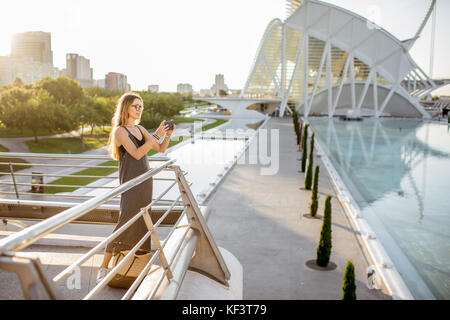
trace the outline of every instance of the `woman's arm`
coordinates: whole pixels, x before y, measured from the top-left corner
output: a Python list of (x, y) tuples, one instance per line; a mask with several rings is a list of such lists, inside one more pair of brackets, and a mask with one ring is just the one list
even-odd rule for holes
[(157, 151), (158, 152), (164, 153), (166, 150), (170, 142), (171, 135), (172, 135), (174, 131), (176, 126), (174, 125), (173, 129), (169, 131), (168, 132), (167, 127), (164, 123), (164, 121), (162, 121), (159, 127), (156, 131), (157, 135), (161, 137), (165, 134), (166, 134), (166, 136), (161, 144), (159, 144), (158, 140), (149, 134), (147, 130), (143, 127), (140, 124), (139, 127), (143, 133), (146, 140), (152, 138), (154, 142), (151, 147)]
[(144, 156), (145, 156), (155, 143), (159, 145), (155, 137), (151, 136), (152, 137), (146, 137), (146, 143), (138, 148), (137, 148), (135, 144), (133, 143), (128, 135), (128, 132), (124, 128), (120, 127), (114, 132), (116, 140), (118, 146), (122, 145), (125, 149), (131, 156), (137, 160), (140, 160)]

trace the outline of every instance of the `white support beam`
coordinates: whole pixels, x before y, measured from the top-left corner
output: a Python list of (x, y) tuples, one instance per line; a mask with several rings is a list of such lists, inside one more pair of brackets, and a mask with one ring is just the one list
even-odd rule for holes
[(348, 54), (344, 67), (341, 80), (340, 81), (339, 88), (333, 104), (332, 112), (332, 116), (334, 115), (342, 90), (342, 89), (346, 75), (347, 75), (349, 66), (350, 64), (350, 60), (352, 56), (351, 54)]
[(306, 112), (305, 113), (305, 117), (308, 117), (316, 91), (318, 83), (320, 80), (324, 62), (328, 52), (328, 47), (330, 46), (330, 42), (328, 40), (325, 45), (320, 62), (318, 71), (311, 94), (310, 98), (307, 105), (308, 107)]
[(366, 96), (371, 80), (372, 75), (373, 73), (373, 69), (371, 69), (368, 76), (364, 86), (363, 92), (361, 94), (360, 99), (359, 101), (356, 109), (359, 111), (361, 110), (361, 107), (364, 100)]
[(263, 51), (263, 58), (268, 69), (270, 76), (271, 74), (272, 80), (275, 86), (279, 96), (282, 97), (279, 85), (271, 67), (267, 57), (265, 53)]
[(356, 107), (356, 102), (355, 85), (355, 81), (354, 62), (354, 58), (353, 53), (351, 53), (350, 70), (351, 91), (351, 97), (352, 105), (352, 109), (355, 109)]
[(384, 100), (378, 112), (378, 117), (382, 114), (387, 105), (395, 91), (397, 90), (398, 84), (397, 82), (396, 84), (392, 86), (388, 94)]
[(298, 50), (295, 64), (293, 72), (291, 76), (291, 77), (286, 95), (284, 100), (280, 108), (280, 116), (282, 116), (281, 110), (285, 110), (290, 94), (295, 78), (298, 68), (300, 60), (300, 58), (305, 46), (305, 42), (306, 37), (303, 36), (300, 43), (299, 50)]
[(377, 73), (376, 68), (372, 69), (374, 71), (373, 74), (374, 79), (373, 80), (373, 95), (374, 103), (375, 117), (378, 117), (378, 111), (379, 107), (378, 102), (378, 94)]
[[(303, 54), (304, 72), (303, 91), (303, 95), (304, 111), (308, 110), (307, 109), (308, 88), (309, 68), (308, 64), (309, 46), (309, 36), (307, 32), (305, 35), (304, 33), (305, 41)], [(300, 102), (298, 106), (295, 108), (298, 110), (302, 102)]]
[(257, 53), (258, 55), (253, 66), (253, 68), (245, 84), (243, 89), (242, 89), (240, 97), (243, 98), (245, 93), (246, 92), (255, 72), (260, 64), (262, 55), (264, 51), (268, 41), (270, 38), (275, 28), (279, 26), (281, 24), (275, 24), (267, 34), (265, 39), (263, 39), (263, 43), (261, 47), (260, 46), (260, 51)]
[(328, 90), (328, 113), (329, 117), (330, 117), (332, 106), (332, 76), (331, 69), (332, 65), (331, 52), (331, 42), (328, 48), (327, 57), (326, 76), (326, 83)]

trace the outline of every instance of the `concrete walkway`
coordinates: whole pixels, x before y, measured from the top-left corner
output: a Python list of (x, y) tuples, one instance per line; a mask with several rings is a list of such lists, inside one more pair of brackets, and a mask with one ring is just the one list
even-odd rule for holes
[[(304, 173), (299, 172), (301, 155), (297, 146), (291, 118), (272, 118), (267, 125), (267, 129), (278, 129), (280, 136), (280, 167), (277, 175), (260, 175), (260, 165), (236, 165), (208, 201), (211, 212), (208, 224), (217, 244), (233, 253), (244, 267), (244, 299), (341, 299), (343, 276), (347, 262), (350, 258), (355, 266), (358, 299), (392, 299), (381, 290), (369, 290), (366, 286), (366, 270), (370, 263), (338, 200), (333, 197), (332, 204), (332, 246), (331, 261), (337, 264), (337, 269), (329, 271), (321, 271), (310, 269), (305, 263), (309, 260), (315, 260), (317, 247), (319, 241), (322, 220), (305, 218), (302, 214), (309, 213), (311, 191), (304, 190)], [(321, 166), (319, 189), (319, 215), (323, 216), (325, 198), (327, 194), (335, 195), (325, 168), (317, 157), (313, 161)]]

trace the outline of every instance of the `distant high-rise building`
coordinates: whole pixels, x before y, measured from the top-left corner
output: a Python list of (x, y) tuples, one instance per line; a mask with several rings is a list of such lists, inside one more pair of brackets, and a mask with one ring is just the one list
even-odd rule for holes
[(16, 78), (20, 78), (25, 84), (33, 83), (45, 77), (55, 78), (60, 76), (60, 72), (57, 68), (53, 66), (53, 54), (51, 48), (51, 34), (47, 32), (35, 31), (15, 34), (11, 44), (11, 52), (10, 56), (4, 56), (0, 57), (0, 86), (11, 84)]
[(94, 84), (94, 86), (97, 86), (102, 88), (106, 88), (105, 81), (105, 79), (99, 79), (97, 80), (93, 80)]
[(215, 82), (211, 88), (211, 92), (212, 94), (217, 96), (220, 94), (220, 90), (222, 90), (226, 92), (228, 92), (228, 86), (225, 84), (224, 79), (224, 75), (222, 74), (218, 74), (216, 75), (215, 76)]
[(148, 87), (148, 91), (153, 92), (159, 92), (159, 85), (149, 85)]
[(93, 70), (90, 66), (90, 60), (84, 57), (74, 53), (67, 53), (66, 56), (66, 64), (65, 75), (70, 78), (78, 81), (83, 88), (87, 88), (93, 86)]
[(53, 65), (53, 53), (51, 49), (51, 35), (49, 32), (35, 31), (19, 33), (13, 36), (11, 50), (11, 57), (16, 58), (30, 58), (34, 61), (43, 63), (47, 63)]
[(60, 72), (57, 68), (50, 64), (35, 61), (30, 58), (15, 58), (8, 56), (0, 56), (0, 86), (7, 85), (13, 83), (16, 78), (20, 78), (24, 84), (30, 84), (40, 80), (46, 77), (56, 78), (60, 76)]
[(177, 92), (182, 94), (186, 94), (191, 93), (193, 92), (192, 85), (187, 83), (179, 83), (181, 84), (177, 84)]
[(211, 94), (211, 89), (200, 89), (200, 96), (210, 96)]
[(127, 76), (121, 73), (109, 72), (105, 77), (105, 87), (106, 89), (111, 91), (112, 90), (129, 91), (131, 89), (130, 86), (127, 81)]

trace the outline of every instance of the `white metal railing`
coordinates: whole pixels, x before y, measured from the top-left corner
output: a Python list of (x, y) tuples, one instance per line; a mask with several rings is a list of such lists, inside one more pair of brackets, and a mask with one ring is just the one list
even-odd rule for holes
[[(164, 163), (121, 185), (105, 193), (76, 205), (62, 212), (0, 240), (0, 269), (16, 272), (20, 278), (28, 279), (27, 285), (22, 284), (25, 298), (60, 298), (53, 286), (71, 274), (73, 270), (104, 248), (138, 219), (142, 217), (147, 225), (148, 231), (128, 253), (83, 299), (94, 299), (108, 283), (118, 272), (134, 255), (144, 243), (150, 239), (156, 250), (150, 260), (121, 299), (131, 299), (145, 277), (156, 277), (153, 282), (154, 286), (146, 289), (145, 299), (152, 299), (166, 287), (170, 288), (169, 298), (175, 298), (188, 267), (192, 262), (195, 267), (223, 284), (227, 285), (230, 274), (218, 249), (209, 231), (203, 216), (190, 190), (190, 185), (185, 179), (185, 174), (178, 166), (172, 165), (176, 160), (166, 160)], [(39, 269), (39, 260), (23, 256), (19, 251), (29, 246), (49, 234), (89, 212), (100, 207), (110, 200), (151, 178), (163, 170), (173, 171), (175, 175), (173, 182), (145, 207), (140, 210), (134, 217), (57, 275), (50, 281), (43, 277), (35, 276), (33, 281), (28, 280), (35, 274), (43, 274)], [(162, 216), (154, 224), (148, 211), (173, 188), (177, 183), (181, 194), (167, 206)], [(183, 204), (176, 222), (170, 228), (168, 236), (160, 243), (156, 230), (174, 209), (181, 199)], [(38, 294), (32, 290), (37, 282), (47, 289)], [(33, 262), (25, 272), (20, 263), (25, 264), (20, 259)], [(163, 271), (159, 273), (148, 273), (153, 268), (159, 268)], [(165, 255), (165, 246), (169, 246), (169, 256)], [(175, 278), (171, 270), (177, 267)], [(191, 262), (195, 247), (196, 253)], [(159, 260), (158, 266), (154, 263)]]
[[(67, 194), (40, 193), (24, 191), (18, 187), (31, 187), (35, 186), (53, 188), (67, 188), (68, 193), (74, 189), (79, 189), (83, 188), (90, 189), (113, 189), (115, 186), (101, 185), (54, 184), (49, 183), (35, 184), (37, 183), (23, 181), (26, 177), (31, 177), (35, 176), (46, 177), (50, 179), (54, 178), (91, 179), (96, 179), (88, 183), (92, 184), (95, 180), (102, 179), (114, 180), (118, 177), (109, 175), (85, 175), (76, 174), (78, 171), (71, 174), (64, 174), (59, 171), (47, 173), (43, 172), (28, 172), (24, 169), (19, 172), (13, 169), (16, 166), (23, 166), (38, 167), (42, 168), (46, 167), (54, 171), (55, 168), (61, 168), (61, 170), (70, 169), (87, 169), (91, 168), (102, 169), (118, 169), (118, 165), (108, 166), (97, 164), (71, 164), (67, 162), (71, 160), (100, 161), (100, 160), (111, 161), (111, 157), (107, 155), (80, 155), (72, 154), (68, 155), (62, 154), (24, 153), (0, 152), (0, 158), (23, 159), (33, 159), (46, 160), (49, 162), (43, 163), (3, 161), (0, 165), (8, 166), (9, 171), (0, 171), (0, 175), (10, 176), (11, 180), (0, 179), (0, 186), (13, 187), (10, 189), (0, 188), (0, 194), (14, 196), (18, 199), (41, 197), (80, 199), (87, 199), (95, 197), (91, 195)], [(166, 156), (148, 156), (147, 159), (152, 162), (159, 161), (167, 161), (170, 159)], [(159, 177), (153, 179), (156, 181), (174, 181), (174, 179), (170, 179)], [(54, 163), (61, 160), (67, 163)], [(21, 177), (22, 181), (17, 181)]]

